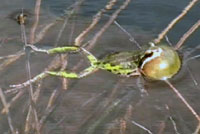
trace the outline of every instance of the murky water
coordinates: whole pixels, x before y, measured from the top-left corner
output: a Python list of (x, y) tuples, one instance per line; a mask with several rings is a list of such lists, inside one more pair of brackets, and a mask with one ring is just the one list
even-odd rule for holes
[[(129, 78), (125, 78), (117, 76), (105, 71), (99, 71), (89, 76), (78, 80), (71, 80), (69, 81), (67, 90), (63, 90), (62, 79), (55, 77), (47, 77), (42, 82), (39, 96), (35, 106), (37, 111), (39, 120), (48, 114), (40, 133), (57, 134), (144, 134), (151, 133), (146, 130), (139, 127), (137, 123), (144, 127), (155, 134), (171, 134), (175, 133), (186, 134), (190, 134), (194, 132), (198, 124), (197, 120), (171, 89), (163, 82), (157, 82), (145, 80), (142, 84), (148, 92), (148, 96), (142, 94), (138, 87), (139, 80), (137, 77)], [(106, 0), (97, 1), (91, 0), (85, 0), (77, 10), (75, 15), (69, 19), (62, 35), (57, 43), (57, 36), (62, 26), (67, 13), (71, 10), (70, 6), (75, 2), (72, 0), (59, 0), (55, 1), (49, 0), (42, 2), (40, 20), (36, 33), (39, 35), (41, 29), (50, 24), (54, 24), (45, 34), (43, 38), (35, 44), (39, 47), (44, 48), (54, 47), (56, 44), (60, 46), (68, 45), (72, 45), (75, 39), (91, 22), (95, 14), (107, 4)], [(140, 43), (142, 47), (146, 46), (148, 42), (154, 39), (167, 25), (172, 19), (176, 17), (189, 2), (188, 0), (177, 1), (171, 0), (160, 1), (158, 0), (148, 0), (132, 1), (128, 7), (117, 18), (118, 23), (122, 26)], [(23, 8), (26, 11), (30, 12), (30, 23), (26, 25), (26, 32), (28, 39), (33, 21), (34, 1), (16, 0), (15, 2), (8, 0), (0, 4), (1, 13), (0, 11), (0, 56), (5, 56), (14, 54), (23, 49), (24, 44), (21, 38), (21, 32), (20, 27), (12, 17)], [(200, 86), (199, 59), (195, 59), (188, 62), (188, 66), (191, 72), (187, 71), (186, 64), (183, 64), (182, 69), (176, 77), (171, 80), (172, 84), (177, 88), (197, 113), (200, 113), (199, 101), (200, 93)], [(96, 57), (102, 57), (112, 52), (119, 51), (134, 50), (138, 49), (136, 45), (130, 41), (128, 36), (121, 30), (117, 26), (112, 24), (97, 42), (94, 48), (90, 50)], [(25, 56), (22, 56), (11, 64), (4, 67), (6, 59), (0, 61), (0, 86), (4, 91), (10, 89), (9, 85), (22, 83), (27, 80), (27, 75), (26, 60)], [(10, 109), (10, 114), (13, 126), (20, 134), (24, 133), (29, 104), (29, 95), (27, 91), (29, 87), (23, 89), (24, 93), (15, 102)], [(172, 44), (176, 44), (181, 36), (200, 18), (199, 13), (199, 2), (168, 34), (168, 38)], [(49, 56), (45, 54), (36, 53), (32, 53), (30, 60), (32, 77), (42, 72), (50, 63), (54, 56)], [(81, 54), (69, 54), (67, 70), (79, 71), (89, 65), (86, 59)], [(181, 52), (185, 54), (199, 45), (200, 39), (200, 32), (197, 31), (186, 41)], [(10, 133), (6, 114), (1, 114), (0, 123), (0, 133)], [(108, 21), (109, 17), (103, 16), (100, 22), (84, 41), (85, 42), (92, 38), (97, 31)], [(51, 95), (57, 90), (58, 96), (53, 104), (55, 107), (49, 115), (46, 108)], [(5, 95), (8, 103), (18, 93), (9, 93)], [(114, 9), (104, 14), (111, 15), (123, 2), (119, 1)], [(80, 59), (84, 59), (79, 69), (74, 69), (74, 65), (80, 62)], [(199, 48), (189, 56), (191, 57), (199, 54)], [(191, 73), (198, 83), (196, 87), (191, 75)], [(37, 91), (37, 84), (33, 84), (34, 91)], [(0, 105), (1, 110), (4, 105)], [(34, 133), (33, 129), (30, 133)]]

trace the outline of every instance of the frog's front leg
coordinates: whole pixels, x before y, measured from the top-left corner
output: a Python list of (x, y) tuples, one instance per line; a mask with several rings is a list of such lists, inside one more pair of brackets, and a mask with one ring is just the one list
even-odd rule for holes
[(67, 78), (76, 79), (84, 77), (89, 75), (93, 73), (99, 69), (93, 66), (91, 66), (87, 68), (79, 73), (70, 72), (64, 71), (56, 71), (58, 72), (54, 71), (48, 71), (45, 73), (52, 75), (53, 76), (57, 76)]

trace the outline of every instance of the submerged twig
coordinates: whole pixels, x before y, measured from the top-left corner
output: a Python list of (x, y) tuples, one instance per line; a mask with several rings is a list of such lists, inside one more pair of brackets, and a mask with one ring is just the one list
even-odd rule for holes
[(192, 78), (194, 84), (198, 89), (198, 83), (195, 77), (187, 64), (186, 63), (186, 68), (189, 73), (191, 78)]
[(68, 23), (70, 17), (75, 13), (78, 8), (84, 1), (85, 0), (77, 0), (79, 1), (75, 2), (76, 3), (72, 5), (73, 7), (72, 11), (71, 9), (70, 12), (67, 12), (67, 16), (64, 20), (64, 22), (59, 32), (54, 46), (57, 46), (60, 39), (66, 26)]
[[(169, 116), (170, 121), (171, 121), (174, 128), (174, 130), (176, 134), (180, 134), (177, 129), (177, 126), (175, 121), (172, 116)], [(168, 105), (166, 105), (166, 109), (169, 111), (170, 110)]]
[(55, 104), (54, 106), (55, 101), (58, 96), (58, 90), (54, 90), (51, 95), (48, 102), (47, 106), (45, 110), (45, 112), (41, 118), (39, 122), (39, 130), (41, 131), (42, 128), (46, 120), (49, 115), (53, 110), (56, 106)]
[(192, 134), (199, 134), (200, 130), (200, 122), (195, 130), (196, 131)]
[(121, 100), (117, 100), (112, 104), (110, 105), (98, 119), (98, 120), (95, 121), (88, 129), (86, 133), (87, 134), (93, 134), (94, 133), (96, 128), (101, 124), (99, 123), (103, 123), (101, 122), (106, 119), (106, 116), (107, 118), (109, 114), (110, 115), (119, 104), (120, 104)]
[(141, 45), (137, 42), (133, 36), (128, 32), (127, 31), (125, 28), (123, 28), (115, 19), (114, 24), (115, 24), (127, 35), (128, 35), (130, 41), (136, 44), (139, 49), (142, 49)]
[(181, 94), (168, 80), (165, 80), (165, 81), (171, 88), (176, 94), (177, 95), (180, 100), (181, 98), (181, 100), (187, 107), (190, 111), (196, 118), (200, 123), (200, 118), (198, 114), (196, 112), (192, 107), (191, 105), (190, 107), (190, 105)]
[(5, 109), (5, 111), (7, 115), (8, 122), (10, 129), (10, 131), (13, 133), (11, 134), (16, 134), (15, 130), (14, 129), (12, 121), (9, 110), (9, 107), (6, 101), (6, 99), (1, 88), (0, 89), (0, 97), (3, 105)]
[(134, 121), (131, 121), (133, 124), (139, 127), (144, 130), (150, 134), (153, 134), (151, 131), (142, 125)]

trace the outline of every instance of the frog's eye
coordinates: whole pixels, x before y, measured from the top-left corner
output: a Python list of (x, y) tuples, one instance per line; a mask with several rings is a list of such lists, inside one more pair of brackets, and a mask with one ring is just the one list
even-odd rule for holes
[(143, 68), (146, 63), (147, 65), (147, 63), (152, 61), (154, 59), (161, 56), (161, 55), (163, 51), (161, 48), (157, 48), (155, 49), (151, 49), (147, 50), (141, 60), (139, 65), (141, 69)]
[(146, 51), (144, 55), (141, 59), (139, 63), (139, 68), (143, 68), (144, 63), (148, 60), (147, 59), (152, 57), (153, 56), (153, 52), (151, 51)]
[(149, 57), (153, 56), (153, 52), (147, 52), (146, 54), (145, 52), (144, 58), (145, 56), (144, 60), (145, 59)]

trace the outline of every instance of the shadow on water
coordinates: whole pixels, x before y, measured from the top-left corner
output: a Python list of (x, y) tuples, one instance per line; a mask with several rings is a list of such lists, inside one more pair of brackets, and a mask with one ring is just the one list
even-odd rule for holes
[[(141, 83), (149, 93), (146, 97), (138, 88), (138, 78), (125, 78), (117, 76), (105, 71), (99, 71), (87, 77), (79, 80), (69, 80), (68, 90), (63, 90), (61, 78), (53, 77), (47, 77), (42, 82), (38, 100), (35, 107), (38, 113), (38, 118), (44, 117), (46, 108), (50, 97), (55, 90), (59, 93), (55, 102), (55, 106), (48, 116), (42, 129), (41, 133), (60, 134), (144, 134), (148, 133), (163, 134), (173, 134), (171, 133), (189, 134), (195, 131), (198, 122), (185, 106), (165, 83), (146, 80)], [(126, 10), (122, 11), (117, 20), (141, 45), (145, 47), (147, 43), (155, 38), (167, 25), (171, 20), (177, 16), (188, 3), (186, 0), (181, 1), (165, 0), (167, 1), (150, 0), (147, 2), (143, 0), (141, 1), (132, 1)], [(21, 39), (21, 35), (20, 26), (11, 18), (19, 11), (23, 8), (30, 12), (30, 25), (27, 24), (26, 28), (27, 36), (29, 36), (34, 9), (34, 1), (28, 2), (23, 0), (12, 1), (8, 0), (1, 3), (0, 7), (1, 11), (0, 16), (0, 56), (4, 56), (13, 54), (23, 49), (24, 44)], [(43, 39), (36, 43), (37, 46), (44, 48), (54, 47), (60, 27), (63, 25), (62, 15), (68, 11), (67, 9), (74, 1), (68, 1), (60, 0), (56, 3), (50, 0), (48, 1), (43, 1), (41, 9), (40, 21), (37, 33), (48, 24), (55, 21), (56, 23), (45, 35)], [(171, 80), (172, 84), (177, 88), (198, 113), (200, 113), (199, 103), (200, 91), (199, 82), (200, 84), (199, 59), (195, 59), (188, 62), (191, 73), (187, 72), (186, 64), (182, 64), (182, 69), (176, 77)], [(98, 1), (86, 0), (80, 7), (76, 15), (70, 19), (58, 43), (61, 46), (73, 44), (74, 39), (89, 25), (95, 13), (105, 6), (107, 0)], [(120, 30), (117, 26), (113, 24), (106, 31), (91, 51), (96, 57), (102, 57), (109, 53), (117, 51), (136, 50), (136, 45), (129, 41), (129, 37)], [(25, 64), (25, 58), (23, 56), (12, 64), (0, 70), (0, 87), (4, 90), (9, 89), (9, 85), (21, 83), (27, 80)], [(13, 125), (20, 133), (24, 133), (25, 126), (29, 103), (29, 96), (28, 92), (24, 92), (22, 96), (11, 106), (10, 113)], [(171, 30), (167, 36), (174, 45), (184, 33), (200, 18), (199, 14), (198, 3), (181, 22)], [(31, 66), (31, 74), (34, 76), (42, 72), (47, 67), (54, 57), (38, 53), (32, 53), (30, 58)], [(200, 40), (198, 37), (200, 34), (197, 30), (185, 44), (181, 52), (184, 54), (192, 50), (199, 44)], [(79, 54), (70, 54), (68, 58), (68, 65), (67, 69), (71, 70), (84, 57)], [(0, 133), (10, 133), (7, 119), (5, 114), (1, 114), (0, 123)], [(93, 36), (108, 19), (105, 15), (100, 22), (85, 40), (90, 40)], [(5, 95), (8, 102), (14, 97), (16, 93), (9, 93)], [(79, 69), (74, 71), (79, 71), (89, 65), (86, 59)], [(199, 48), (189, 56), (199, 55)], [(197, 80), (198, 85), (195, 85), (190, 74)], [(33, 84), (34, 89), (37, 90), (37, 84)], [(0, 65), (4, 62), (0, 60)], [(185, 56), (184, 60), (189, 58)], [(3, 104), (0, 108), (3, 109)]]

